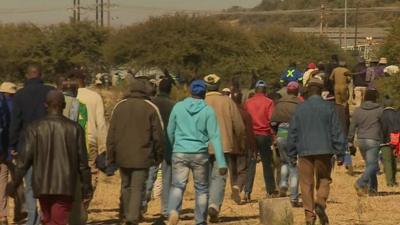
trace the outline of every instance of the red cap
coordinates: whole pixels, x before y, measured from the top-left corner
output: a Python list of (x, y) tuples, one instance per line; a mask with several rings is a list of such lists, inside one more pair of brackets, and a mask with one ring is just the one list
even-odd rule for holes
[(315, 63), (311, 63), (307, 65), (309, 66), (306, 68), (311, 69), (316, 69), (317, 67)]

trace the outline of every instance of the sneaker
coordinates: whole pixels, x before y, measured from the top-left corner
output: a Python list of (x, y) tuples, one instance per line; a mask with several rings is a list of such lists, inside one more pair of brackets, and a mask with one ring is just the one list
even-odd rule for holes
[(329, 225), (329, 219), (325, 211), (324, 207), (320, 206), (322, 205), (316, 204), (315, 205), (315, 211), (320, 221), (320, 224), (323, 225)]
[(210, 218), (210, 222), (212, 223), (216, 223), (218, 222), (219, 212), (216, 208), (212, 207), (209, 207), (208, 210), (208, 214)]
[(302, 204), (298, 201), (291, 201), (291, 206), (294, 208), (301, 208), (302, 206)]
[(175, 211), (171, 211), (169, 215), (168, 224), (169, 225), (177, 225), (179, 222), (179, 214)]
[(232, 187), (232, 191), (231, 198), (235, 203), (239, 205), (241, 204), (240, 189), (239, 187), (235, 185), (235, 186)]
[(354, 187), (358, 196), (361, 197), (365, 196), (367, 195), (367, 191), (366, 188), (359, 187), (357, 183), (356, 184), (355, 182)]
[(288, 189), (287, 187), (281, 187), (279, 191), (279, 197), (287, 197), (287, 193)]

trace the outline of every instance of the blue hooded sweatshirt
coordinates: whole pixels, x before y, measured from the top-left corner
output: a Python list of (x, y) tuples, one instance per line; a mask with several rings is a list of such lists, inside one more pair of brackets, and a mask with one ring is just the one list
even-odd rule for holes
[(219, 127), (215, 113), (211, 107), (207, 106), (203, 99), (196, 99), (189, 97), (175, 105), (171, 113), (167, 130), (169, 139), (173, 146), (173, 153), (186, 153), (190, 154), (207, 153), (209, 142), (214, 146), (216, 160), (219, 168), (225, 168), (227, 167), (222, 147)]

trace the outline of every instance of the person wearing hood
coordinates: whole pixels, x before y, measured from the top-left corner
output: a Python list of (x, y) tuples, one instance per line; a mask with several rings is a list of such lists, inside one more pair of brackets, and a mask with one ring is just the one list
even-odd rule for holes
[[(314, 225), (317, 215), (321, 225), (326, 225), (330, 223), (326, 213), (327, 201), (329, 197), (330, 185), (332, 182), (331, 174), (332, 168), (332, 158), (335, 154), (339, 165), (342, 165), (346, 147), (345, 137), (336, 111), (334, 105), (322, 99), (321, 94), (324, 87), (324, 83), (321, 79), (315, 78), (311, 78), (308, 89), (309, 96), (305, 102), (297, 106), (296, 110), (290, 122), (287, 146), (288, 156), (291, 166), (298, 166), (301, 190), (306, 222), (307, 225)], [(316, 188), (316, 200), (314, 195)]]
[[(207, 91), (205, 101), (215, 112), (220, 129), (222, 146), (227, 161), (232, 184), (232, 192), (237, 203), (240, 202), (240, 189), (237, 185), (237, 180), (232, 178), (238, 178), (234, 176), (236, 169), (234, 165), (239, 162), (237, 156), (242, 153), (234, 146), (237, 144), (235, 140), (244, 140), (245, 132), (244, 124), (239, 110), (233, 100), (219, 92), (220, 84), (220, 77), (214, 74), (212, 74), (205, 77), (204, 78), (207, 87)], [(213, 161), (211, 161), (210, 194), (208, 214), (209, 212), (210, 221), (215, 222), (218, 220), (219, 213), (224, 199), (226, 182), (226, 176), (221, 176), (218, 172), (218, 167), (214, 157), (211, 157)], [(209, 149), (211, 154), (214, 155), (214, 150), (212, 144)]]
[(381, 121), (383, 109), (377, 102), (378, 94), (376, 90), (367, 90), (364, 101), (359, 108), (355, 109), (352, 119), (348, 136), (349, 146), (352, 147), (353, 145), (355, 135), (357, 134), (357, 142), (362, 156), (366, 164), (365, 170), (361, 177), (357, 181), (354, 186), (358, 195), (363, 196), (367, 194), (375, 194), (378, 190), (377, 174), (379, 170), (379, 150), (382, 139), (382, 130)]
[(208, 150), (209, 145), (213, 146), (216, 165), (221, 176), (225, 176), (227, 172), (227, 165), (223, 151), (219, 125), (215, 112), (204, 100), (206, 92), (206, 83), (202, 80), (194, 80), (190, 86), (191, 96), (180, 102), (175, 105), (171, 113), (167, 130), (169, 140), (173, 147), (172, 160), (172, 184), (168, 203), (169, 207), (169, 225), (177, 225), (179, 221), (179, 210), (181, 206), (190, 171), (192, 171), (196, 195), (195, 220), (195, 224), (207, 224), (207, 214), (209, 198), (209, 180), (211, 169), (211, 162)]
[(400, 132), (400, 114), (398, 110), (394, 106), (394, 102), (389, 96), (385, 96), (384, 101), (383, 99), (384, 110), (381, 118), (381, 122), (383, 134), (383, 144), (380, 150), (382, 154), (384, 167), (385, 176), (386, 178), (387, 186), (392, 187), (397, 186), (396, 177), (397, 167), (396, 158), (394, 154), (394, 148), (390, 145), (391, 139), (391, 134), (398, 133)]
[(151, 102), (147, 98), (144, 81), (136, 79), (131, 81), (129, 95), (124, 99), (117, 103), (113, 110), (110, 123), (110, 126), (107, 138), (107, 156), (109, 164), (116, 163), (120, 168), (123, 216), (126, 220), (126, 224), (135, 225), (139, 224), (141, 205), (146, 181), (150, 166), (159, 165), (163, 159), (163, 155), (165, 143), (165, 139), (162, 119), (158, 108)]
[(277, 103), (274, 111), (272, 115), (271, 122), (276, 123), (278, 128), (277, 135), (277, 142), (280, 155), (282, 163), (281, 168), (281, 177), (279, 185), (281, 197), (286, 197), (287, 191), (289, 188), (290, 192), (290, 200), (293, 207), (299, 207), (299, 195), (298, 188), (299, 184), (298, 179), (298, 172), (297, 168), (290, 165), (288, 157), (287, 146), (287, 139), (290, 120), (291, 120), (293, 116), (298, 104), (302, 102), (298, 97), (299, 89), (299, 84), (296, 82), (290, 82), (287, 87), (287, 95), (281, 98)]

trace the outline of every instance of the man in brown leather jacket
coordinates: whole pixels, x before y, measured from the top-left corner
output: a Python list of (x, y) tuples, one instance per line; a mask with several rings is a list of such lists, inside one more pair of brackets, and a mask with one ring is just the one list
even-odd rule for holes
[(72, 204), (77, 182), (77, 177), (80, 177), (82, 185), (83, 200), (91, 199), (92, 194), (91, 175), (88, 160), (84, 133), (83, 129), (79, 124), (68, 119), (62, 115), (63, 110), (65, 106), (65, 100), (63, 94), (58, 91), (50, 91), (47, 96), (46, 100), (47, 116), (31, 123), (26, 129), (24, 138), (25, 143), (21, 150), (21, 156), (18, 160), (15, 179), (8, 187), (8, 194), (13, 195), (17, 186), (21, 183), (23, 177), (32, 165), (33, 171), (33, 179), (32, 177), (34, 197), (39, 199), (40, 204), (43, 216), (42, 221), (44, 225), (57, 224), (63, 225), (68, 223), (68, 217)]

